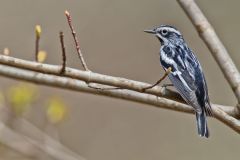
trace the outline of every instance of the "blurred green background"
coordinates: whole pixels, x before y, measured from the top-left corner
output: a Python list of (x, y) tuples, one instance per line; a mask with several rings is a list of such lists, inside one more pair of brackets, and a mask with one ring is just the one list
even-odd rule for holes
[[(194, 51), (201, 62), (205, 73), (209, 88), (209, 92), (212, 103), (235, 105), (236, 101), (227, 83), (214, 60), (187, 17), (176, 1), (160, 0), (81, 0), (43, 0), (39, 1), (27, 0), (9, 0), (0, 2), (0, 50), (9, 47), (11, 56), (29, 60), (34, 60), (34, 26), (39, 23), (42, 27), (42, 36), (39, 48), (48, 52), (46, 63), (53, 64), (61, 64), (61, 52), (58, 34), (60, 30), (64, 31), (67, 53), (67, 63), (69, 67), (81, 69), (81, 65), (74, 48), (72, 37), (68, 27), (64, 13), (66, 9), (71, 13), (76, 32), (79, 38), (82, 51), (90, 69), (96, 72), (152, 83), (159, 79), (163, 71), (159, 63), (159, 57), (158, 53), (160, 45), (156, 38), (144, 33), (143, 30), (162, 24), (170, 24), (176, 26), (183, 34), (188, 44)], [(39, 85), (40, 93), (39, 98), (43, 100), (47, 97), (56, 95), (63, 98), (68, 107), (68, 118), (57, 126), (62, 142), (67, 146), (89, 160), (157, 160), (161, 159), (196, 160), (210, 159), (214, 160), (221, 159), (236, 159), (239, 155), (239, 135), (215, 119), (208, 119), (211, 137), (207, 139), (200, 138), (196, 133), (195, 116), (156, 108), (126, 101), (47, 87)], [(238, 68), (240, 63), (239, 48), (240, 26), (239, 13), (240, 1), (211, 0), (196, 1), (211, 23), (226, 46)], [(40, 128), (43, 128), (44, 103), (39, 100), (39, 103), (35, 103), (33, 111), (26, 117)], [(2, 91), (17, 83), (17, 81), (1, 77), (0, 87)]]

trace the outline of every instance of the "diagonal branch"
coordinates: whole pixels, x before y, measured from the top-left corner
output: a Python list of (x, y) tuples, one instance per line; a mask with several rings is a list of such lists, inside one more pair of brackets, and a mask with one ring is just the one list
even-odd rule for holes
[[(65, 72), (61, 75), (68, 77), (81, 80), (86, 82), (89, 83), (89, 82), (103, 84), (121, 88), (128, 89), (135, 91), (142, 92), (142, 89), (149, 86), (150, 84), (118, 77), (115, 77), (101, 74), (92, 72), (88, 72), (70, 68), (66, 67)], [(34, 62), (20, 59), (8, 56), (0, 55), (0, 63), (3, 64), (16, 67), (19, 68), (31, 70), (50, 74), (59, 75), (59, 66), (54, 65), (44, 64)], [(177, 93), (173, 91), (169, 90), (164, 87), (154, 86), (156, 87), (146, 90), (145, 93), (168, 98), (182, 102), (184, 102), (180, 95)]]
[(48, 140), (48, 142), (47, 146), (45, 145), (41, 142), (37, 140), (31, 138), (15, 131), (10, 128), (1, 121), (0, 122), (0, 136), (1, 144), (3, 144), (26, 156), (33, 157), (35, 156), (36, 152), (41, 151), (48, 154), (51, 157), (57, 160), (85, 160), (85, 159), (64, 146), (49, 136), (42, 132), (26, 120), (22, 120), (23, 126), (25, 126), (26, 130), (34, 130), (38, 135), (42, 136), (46, 136)]
[(195, 2), (194, 0), (177, 0), (180, 5), (185, 12), (188, 16), (191, 21), (194, 25), (200, 36), (203, 40), (211, 52), (216, 61), (235, 94), (236, 98), (238, 99), (238, 103), (240, 103), (240, 74), (237, 68), (229, 55), (228, 51), (226, 49), (218, 37), (213, 28), (210, 24), (207, 19), (202, 12)]
[[(178, 111), (188, 113), (193, 113), (193, 108), (188, 105), (181, 103), (168, 99), (144, 93), (141, 93), (134, 91), (124, 89), (122, 90), (100, 90), (89, 88), (85, 82), (78, 80), (66, 77), (57, 76), (44, 73), (39, 73), (39, 72), (21, 69), (0, 64), (0, 75), (12, 78), (28, 81), (34, 83), (62, 88), (72, 90), (94, 94), (101, 95), (118, 98), (140, 103), (146, 104), (157, 107)], [(240, 133), (240, 125), (237, 119), (230, 116), (236, 116), (234, 115), (229, 116), (226, 112), (228, 112), (229, 108), (225, 106), (213, 105), (214, 115), (215, 113), (216, 118), (220, 120), (230, 127), (234, 129), (238, 133)], [(230, 110), (229, 114), (234, 113)], [(96, 87), (100, 87), (96, 83)]]
[[(0, 75), (1, 75), (12, 78), (28, 81), (34, 83), (51, 86), (66, 89), (94, 94), (101, 95), (118, 98), (147, 104), (152, 105), (163, 108), (181, 111), (184, 112), (191, 113), (193, 112), (192, 107), (188, 106), (189, 105), (184, 104), (171, 100), (144, 93), (141, 93), (134, 91), (124, 89), (120, 90), (102, 90), (90, 88), (84, 81), (79, 80), (66, 77), (62, 77), (60, 76), (47, 74), (34, 71), (26, 70), (18, 68), (12, 67), (7, 66), (0, 64)], [(92, 87), (98, 87), (101, 85), (96, 84), (92, 84), (95, 85)], [(100, 86), (104, 86), (106, 85), (102, 85)]]

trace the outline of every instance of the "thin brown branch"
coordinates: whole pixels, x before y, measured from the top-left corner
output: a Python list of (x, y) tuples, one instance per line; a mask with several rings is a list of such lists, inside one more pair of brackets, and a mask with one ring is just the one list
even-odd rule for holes
[[(34, 71), (26, 70), (18, 68), (6, 66), (7, 65), (0, 65), (0, 75), (12, 78), (17, 79), (28, 81), (34, 83), (51, 86), (72, 90), (94, 94), (107, 96), (117, 98), (123, 99), (135, 102), (146, 104), (153, 106), (172, 110), (189, 113), (193, 113), (193, 108), (188, 105), (184, 104), (168, 99), (160, 97), (156, 97), (156, 96), (129, 90), (98, 90), (87, 87), (89, 86), (85, 82), (78, 80), (70, 78), (57, 76), (55, 75), (50, 75), (45, 73), (41, 73)], [(238, 121), (233, 117), (229, 120), (229, 116), (224, 116), (224, 114), (217, 114), (216, 118), (222, 121), (227, 125), (232, 128), (237, 132), (240, 133), (240, 125)], [(219, 113), (215, 111), (216, 107), (221, 110), (228, 111), (228, 109), (224, 110), (226, 108), (225, 106), (219, 107), (219, 105), (213, 105), (213, 111)], [(98, 87), (100, 86), (95, 86)]]
[(144, 88), (141, 90), (145, 91), (154, 87), (160, 84), (168, 75), (171, 71), (172, 69), (173, 68), (169, 67), (161, 78), (154, 84), (150, 86)]
[(212, 26), (210, 24), (207, 19), (202, 12), (195, 2), (194, 0), (177, 0), (180, 5), (185, 12), (186, 13), (198, 32), (200, 36), (203, 40), (209, 49), (219, 66), (225, 77), (230, 85), (238, 100), (238, 103), (240, 103), (240, 74), (238, 70), (225, 47), (218, 37)]
[(62, 51), (62, 66), (60, 72), (60, 74), (63, 74), (65, 72), (66, 68), (66, 54), (64, 42), (64, 35), (62, 31), (59, 33), (61, 47)]
[(76, 33), (73, 27), (72, 23), (72, 19), (70, 13), (67, 11), (65, 11), (65, 15), (66, 15), (69, 26), (74, 39), (75, 44), (78, 55), (80, 59), (82, 65), (85, 71), (90, 71), (88, 68), (86, 63), (83, 57), (83, 55), (80, 48), (79, 42), (77, 38)]

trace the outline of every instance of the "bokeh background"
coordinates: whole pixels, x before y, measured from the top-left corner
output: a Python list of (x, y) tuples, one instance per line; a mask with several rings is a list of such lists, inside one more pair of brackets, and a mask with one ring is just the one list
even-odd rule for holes
[[(208, 84), (211, 101), (215, 103), (230, 105), (235, 105), (236, 101), (227, 83), (213, 58), (185, 14), (176, 1), (158, 0), (79, 0), (43, 0), (39, 1), (25, 0), (11, 0), (5, 1), (1, 0), (0, 5), (0, 50), (9, 47), (12, 56), (29, 60), (34, 60), (34, 28), (36, 24), (40, 24), (43, 30), (40, 48), (48, 53), (46, 64), (61, 64), (61, 53), (58, 34), (60, 30), (64, 31), (67, 51), (67, 63), (69, 67), (82, 69), (75, 50), (72, 38), (64, 14), (65, 9), (69, 10), (73, 18), (73, 22), (79, 38), (82, 51), (90, 69), (96, 72), (152, 83), (159, 79), (163, 71), (159, 63), (159, 43), (155, 37), (145, 34), (143, 30), (162, 24), (170, 24), (176, 26), (184, 35), (185, 39), (196, 54), (203, 66)], [(143, 160), (172, 159), (184, 160), (221, 159), (237, 159), (239, 155), (239, 135), (215, 119), (208, 119), (211, 135), (210, 139), (202, 139), (197, 135), (195, 123), (195, 116), (176, 112), (111, 98), (92, 95), (37, 85), (40, 91), (39, 101), (27, 116), (29, 120), (40, 128), (44, 130), (44, 122), (43, 118), (45, 113), (45, 99), (52, 96), (58, 96), (67, 104), (68, 114), (67, 118), (56, 126), (62, 143), (89, 160)], [(211, 0), (196, 1), (211, 23), (226, 46), (238, 68), (240, 63), (239, 52), (240, 23), (239, 16), (239, 1)], [(0, 77), (0, 85), (2, 92), (20, 81)], [(27, 159), (18, 154), (12, 156), (2, 154), (0, 159)]]

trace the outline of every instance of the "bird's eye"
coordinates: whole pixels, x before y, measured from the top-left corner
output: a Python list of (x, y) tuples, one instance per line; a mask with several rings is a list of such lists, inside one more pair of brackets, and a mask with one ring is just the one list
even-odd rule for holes
[(169, 32), (165, 29), (163, 29), (161, 32), (162, 35), (165, 35)]

